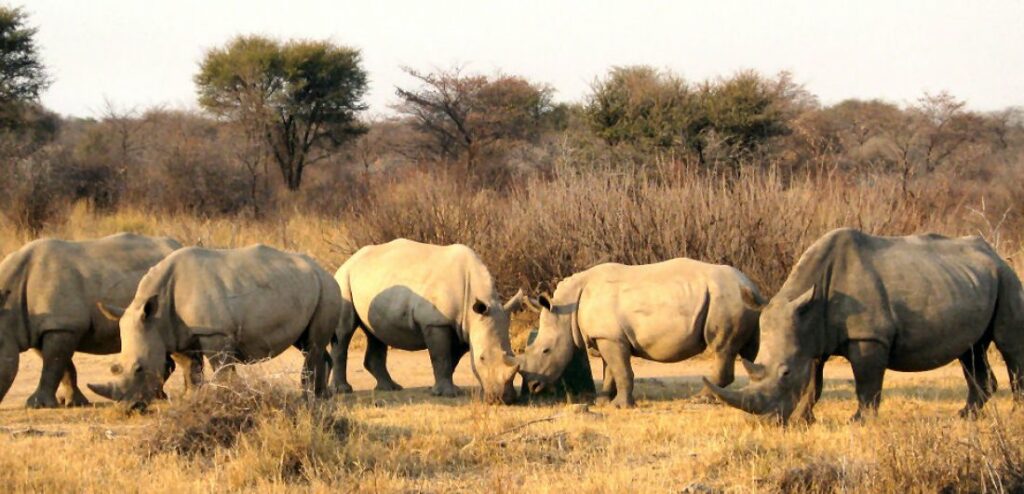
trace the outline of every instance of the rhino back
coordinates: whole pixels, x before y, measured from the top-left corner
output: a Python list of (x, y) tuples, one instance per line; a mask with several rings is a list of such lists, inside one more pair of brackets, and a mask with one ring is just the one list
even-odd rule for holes
[(838, 341), (867, 339), (883, 342), (890, 346), (892, 368), (899, 370), (922, 370), (941, 365), (958, 356), (985, 332), (993, 315), (999, 287), (998, 257), (983, 240), (976, 238), (953, 239), (937, 235), (894, 237), (872, 236), (856, 230), (845, 229), (831, 233), (808, 249), (780, 292), (798, 293), (820, 282), (827, 286), (827, 330), (834, 332), (833, 338)]
[(99, 239), (74, 242), (52, 239), (42, 239), (31, 242), (5, 260), (19, 265), (13, 269), (17, 274), (2, 280), (3, 284), (17, 287), (24, 297), (18, 304), (25, 312), (24, 317), (29, 344), (33, 346), (41, 333), (51, 330), (68, 330), (86, 333), (80, 349), (87, 352), (108, 353), (117, 351), (117, 325), (99, 314), (95, 308), (97, 301), (125, 307), (132, 299), (138, 282), (148, 270), (176, 248), (178, 243), (170, 239), (161, 239), (129, 234), (118, 234)]
[(437, 246), (400, 239), (384, 244), (365, 247), (344, 264), (336, 276), (339, 284), (348, 286), (341, 291), (348, 294), (362, 323), (372, 332), (391, 346), (412, 350), (426, 348), (417, 327), (430, 325), (447, 325), (461, 327), (468, 300), (479, 299), (488, 303), (497, 303), (492, 280), (484, 265), (470, 248), (461, 245)]
[(304, 256), (279, 251), (269, 247), (258, 245), (241, 249), (219, 250), (196, 248), (181, 249), (158, 265), (141, 283), (134, 304), (143, 304), (153, 295), (173, 301), (173, 314), (164, 330), (173, 331), (183, 329), (171, 327), (172, 321), (179, 321), (190, 336), (225, 335), (235, 338), (243, 359), (269, 358), (286, 349), (306, 329), (320, 302), (323, 291), (322, 277), (327, 275), (313, 262)]

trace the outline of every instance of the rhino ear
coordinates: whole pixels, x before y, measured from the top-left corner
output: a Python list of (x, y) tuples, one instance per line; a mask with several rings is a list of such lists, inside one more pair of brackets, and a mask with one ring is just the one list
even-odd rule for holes
[(473, 303), (472, 309), (476, 314), (483, 315), (487, 313), (488, 309), (487, 305), (483, 301), (477, 300)]
[(754, 291), (742, 285), (740, 289), (742, 301), (747, 308), (752, 310), (759, 311), (764, 308), (764, 303)]
[(813, 286), (791, 302), (791, 305), (794, 306), (798, 313), (803, 313), (811, 306), (811, 302), (814, 300), (814, 296), (817, 291), (817, 287)]
[(109, 305), (99, 302), (97, 302), (96, 306), (101, 314), (108, 319), (114, 322), (118, 322), (123, 315), (126, 309)]
[(148, 299), (144, 307), (144, 318), (148, 319), (154, 316), (159, 307), (158, 295), (154, 295)]
[(552, 308), (552, 304), (550, 298), (550, 296), (546, 294), (543, 294), (538, 297), (538, 303), (541, 307), (550, 311)]

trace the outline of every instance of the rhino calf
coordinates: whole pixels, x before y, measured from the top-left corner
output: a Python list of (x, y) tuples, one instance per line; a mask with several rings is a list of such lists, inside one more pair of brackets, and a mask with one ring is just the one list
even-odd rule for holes
[[(94, 240), (72, 241), (42, 239), (31, 242), (0, 261), (0, 401), (5, 396), (16, 376), (21, 352), (34, 349), (41, 355), (43, 364), (38, 387), (26, 403), (31, 408), (87, 405), (88, 401), (78, 387), (76, 370), (72, 358), (75, 352), (106, 355), (120, 352), (118, 326), (104, 318), (96, 308), (96, 303), (125, 304), (131, 301), (139, 281), (151, 267), (180, 246), (175, 240), (122, 233)], [(162, 356), (161, 365), (170, 368), (166, 356)]]
[(119, 378), (112, 383), (89, 386), (96, 394), (142, 407), (153, 398), (163, 374), (162, 357), (167, 353), (188, 357), (185, 361), (206, 355), (216, 371), (228, 364), (272, 358), (294, 345), (305, 354), (302, 381), (305, 390), (320, 396), (325, 393), (327, 376), (325, 351), (338, 322), (341, 305), (338, 286), (331, 276), (307, 256), (283, 252), (263, 245), (231, 250), (217, 250), (192, 247), (178, 250), (155, 266), (140, 282), (135, 297), (126, 309), (105, 307), (108, 316), (119, 319), (122, 348), (119, 362), (110, 369)]
[(490, 273), (473, 251), (464, 245), (436, 246), (403, 239), (398, 239), (385, 244), (363, 247), (341, 266), (335, 275), (345, 305), (337, 333), (337, 341), (332, 345), (333, 369), (333, 388), (338, 392), (351, 392), (346, 373), (348, 345), (357, 327), (363, 329), (368, 341), (363, 365), (376, 378), (378, 391), (402, 389), (391, 377), (386, 368), (388, 346), (410, 351), (427, 349), (435, 377), (432, 393), (441, 396), (455, 396), (460, 392), (451, 378), (462, 356), (469, 351), (472, 368), (488, 401), (513, 402), (516, 398), (512, 383), (518, 369), (509, 340), (509, 311), (519, 309), (521, 292), (504, 305), (498, 299)]
[(751, 413), (773, 417), (785, 423), (793, 416), (800, 420), (812, 419), (811, 411), (821, 392), (823, 365), (830, 356), (844, 356), (852, 366), (858, 403), (855, 419), (877, 412), (885, 369), (909, 372), (932, 370), (959, 358), (968, 384), (967, 403), (960, 415), (971, 416), (984, 405), (997, 386), (987, 359), (987, 350), (993, 341), (1007, 363), (1014, 400), (1024, 401), (1024, 296), (1018, 276), (981, 237), (952, 239), (937, 235), (897, 237), (872, 236), (854, 229), (839, 229), (826, 234), (804, 252), (779, 291), (771, 300), (760, 315), (761, 349), (756, 363), (747, 365), (752, 381), (748, 387), (738, 391), (721, 388), (712, 383), (705, 384), (729, 404)]
[(576, 348), (588, 349), (600, 356), (604, 363), (603, 399), (610, 399), (616, 407), (630, 407), (634, 405), (631, 356), (662, 362), (678, 362), (711, 348), (717, 358), (712, 379), (723, 387), (733, 381), (736, 356), (740, 354), (751, 358), (756, 355), (758, 343), (757, 311), (748, 307), (744, 300), (761, 300), (760, 292), (747, 277), (733, 267), (708, 264), (689, 259), (679, 258), (655, 264), (632, 266), (610, 263), (599, 265), (560, 281), (552, 297), (541, 296), (537, 302), (541, 310), (538, 336), (520, 358), (520, 371), (528, 388), (537, 393), (562, 375)]

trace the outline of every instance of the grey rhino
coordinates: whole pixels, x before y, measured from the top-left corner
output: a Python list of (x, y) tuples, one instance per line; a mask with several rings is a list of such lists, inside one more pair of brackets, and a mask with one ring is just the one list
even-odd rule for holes
[(401, 390), (385, 368), (388, 346), (410, 351), (428, 349), (435, 380), (432, 392), (437, 396), (455, 396), (461, 392), (451, 380), (455, 369), (463, 354), (470, 351), (472, 368), (481, 386), (485, 400), (510, 403), (517, 398), (512, 383), (518, 369), (509, 340), (509, 312), (519, 308), (522, 291), (503, 306), (498, 298), (490, 273), (474, 252), (465, 245), (435, 246), (398, 238), (386, 244), (363, 247), (342, 265), (335, 275), (345, 304), (337, 334), (337, 341), (332, 345), (333, 369), (333, 388), (339, 392), (351, 392), (346, 373), (348, 345), (357, 327), (362, 328), (368, 341), (363, 365), (376, 377), (378, 390)]
[(175, 240), (122, 233), (94, 240), (74, 241), (43, 239), (32, 241), (0, 261), (0, 401), (5, 396), (17, 375), (20, 352), (34, 349), (42, 356), (43, 365), (38, 387), (26, 402), (29, 407), (81, 406), (89, 403), (77, 385), (77, 373), (71, 357), (77, 351), (93, 354), (111, 354), (121, 351), (117, 325), (108, 321), (95, 307), (96, 303), (128, 304), (138, 283), (147, 270), (180, 246)]
[(105, 310), (111, 318), (119, 318), (122, 349), (118, 363), (111, 367), (116, 381), (106, 384), (89, 384), (90, 389), (102, 396), (143, 407), (152, 399), (162, 377), (161, 356), (168, 352), (186, 356), (185, 362), (207, 356), (215, 372), (229, 364), (272, 358), (292, 346), (299, 348), (305, 355), (302, 377), (303, 388), (320, 396), (326, 392), (326, 348), (337, 325), (341, 304), (338, 287), (333, 278), (314, 261), (304, 255), (282, 252), (262, 244), (239, 249), (220, 250), (191, 247), (178, 250), (151, 269), (140, 282), (134, 298), (126, 309), (106, 306)]
[(619, 407), (634, 406), (631, 356), (662, 362), (678, 362), (710, 349), (717, 356), (713, 380), (724, 387), (734, 379), (734, 366), (737, 354), (753, 358), (758, 352), (758, 312), (748, 307), (743, 299), (760, 300), (761, 296), (755, 285), (741, 272), (729, 266), (709, 264), (685, 258), (678, 258), (654, 264), (633, 266), (611, 263), (601, 264), (562, 280), (557, 286), (553, 297), (541, 296), (537, 302), (541, 308), (538, 336), (520, 358), (522, 375), (530, 390), (536, 392), (560, 377), (571, 358), (575, 348), (588, 349), (604, 361), (603, 399), (613, 399), (613, 404)]
[(852, 365), (858, 402), (855, 420), (877, 412), (885, 369), (909, 372), (932, 370), (959, 358), (968, 384), (967, 403), (960, 415), (970, 416), (983, 406), (997, 386), (985, 355), (993, 341), (1006, 361), (1014, 399), (1023, 400), (1022, 375), (1024, 368), (1024, 302), (1021, 284), (1016, 274), (985, 241), (977, 237), (952, 239), (937, 235), (897, 237), (872, 236), (853, 229), (837, 229), (825, 235), (804, 252), (783, 285), (761, 313), (761, 350), (755, 364), (747, 364), (752, 381), (744, 390), (726, 390), (707, 382), (707, 386), (730, 405), (752, 413), (786, 420), (811, 420), (813, 403), (820, 397), (824, 362), (835, 354), (847, 358)]

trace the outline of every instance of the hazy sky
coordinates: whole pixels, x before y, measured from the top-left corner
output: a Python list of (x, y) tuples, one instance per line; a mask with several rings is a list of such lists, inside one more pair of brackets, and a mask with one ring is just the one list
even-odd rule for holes
[(913, 101), (925, 91), (947, 90), (982, 111), (1024, 104), (1024, 1), (784, 1), (607, 2), (597, 1), (402, 1), (70, 0), (12, 0), (26, 8), (39, 32), (43, 56), (55, 81), (42, 102), (59, 113), (83, 116), (96, 115), (106, 97), (121, 106), (196, 106), (192, 78), (205, 49), (222, 44), (236, 34), (258, 33), (280, 37), (326, 38), (361, 49), (371, 83), (368, 99), (372, 111), (385, 112), (394, 98), (394, 87), (411, 83), (399, 68), (403, 64), (422, 69), (461, 63), (474, 71), (489, 73), (499, 69), (553, 85), (559, 100), (577, 100), (585, 94), (592, 80), (613, 65), (646, 64), (671, 69), (694, 81), (750, 67), (769, 74), (788, 69), (826, 104), (850, 97)]

